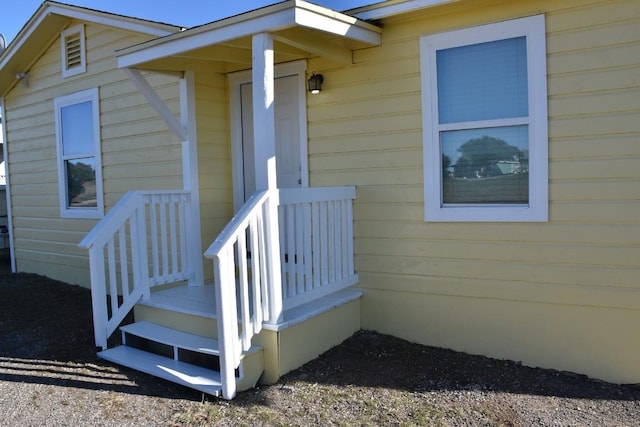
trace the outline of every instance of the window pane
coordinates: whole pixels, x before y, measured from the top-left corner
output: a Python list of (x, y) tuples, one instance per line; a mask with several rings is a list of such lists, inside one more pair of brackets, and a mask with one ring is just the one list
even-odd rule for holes
[(67, 181), (67, 201), (68, 207), (97, 207), (96, 177), (95, 170), (95, 158), (81, 158), (72, 160), (65, 162)]
[(528, 126), (519, 126), (475, 129), (441, 132), (442, 173), (443, 177), (442, 200), (443, 204), (528, 204), (529, 184), (529, 153)]
[(63, 153), (65, 156), (85, 153), (91, 153), (93, 150), (93, 133), (92, 102), (90, 101), (80, 103), (66, 106), (61, 108), (61, 117), (62, 137)]
[(528, 116), (527, 59), (525, 37), (508, 39), (436, 51), (439, 119), (440, 124)]

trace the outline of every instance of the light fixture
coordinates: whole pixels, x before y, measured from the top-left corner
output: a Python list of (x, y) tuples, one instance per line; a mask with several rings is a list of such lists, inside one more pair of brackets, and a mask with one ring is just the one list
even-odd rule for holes
[(322, 86), (324, 79), (322, 74), (315, 74), (315, 71), (310, 78), (308, 80), (308, 89), (312, 94), (316, 94), (320, 92), (322, 90)]
[(29, 81), (29, 77), (27, 73), (25, 72), (21, 72), (17, 74), (16, 75), (16, 79), (20, 81), (19, 85), (22, 87), (24, 87), (28, 86)]

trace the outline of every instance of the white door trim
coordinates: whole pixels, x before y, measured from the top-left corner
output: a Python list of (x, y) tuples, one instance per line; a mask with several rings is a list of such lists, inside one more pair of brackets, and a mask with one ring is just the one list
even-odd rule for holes
[[(229, 74), (231, 129), (231, 144), (233, 191), (234, 213), (244, 204), (244, 185), (242, 141), (241, 100), (241, 85), (252, 81), (251, 69)], [(300, 143), (301, 187), (309, 187), (308, 166), (307, 136), (306, 93), (306, 61), (302, 60), (283, 64), (275, 65), (275, 78), (298, 75), (298, 84), (300, 131), (299, 139)]]

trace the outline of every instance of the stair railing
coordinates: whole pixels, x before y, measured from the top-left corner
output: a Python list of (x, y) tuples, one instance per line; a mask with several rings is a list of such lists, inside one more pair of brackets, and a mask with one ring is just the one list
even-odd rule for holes
[(252, 337), (261, 331), (263, 323), (277, 324), (281, 319), (283, 308), (290, 308), (308, 302), (356, 283), (353, 258), (353, 224), (352, 201), (355, 197), (355, 187), (337, 187), (335, 188), (273, 189), (255, 192), (218, 236), (205, 253), (205, 257), (213, 260), (221, 376), (223, 397), (230, 399), (235, 396), (235, 370), (240, 364), (241, 353), (250, 349)]
[(242, 352), (250, 349), (252, 337), (262, 330), (263, 321), (280, 315), (278, 307), (274, 305), (274, 293), (269, 279), (274, 255), (270, 253), (268, 241), (270, 212), (272, 208), (271, 203), (277, 203), (277, 190), (265, 190), (254, 193), (221, 232), (205, 253), (205, 257), (213, 259), (218, 333), (218, 340), (220, 344), (220, 372), (224, 399), (232, 399), (235, 395), (236, 387), (235, 370), (239, 365)]
[(132, 191), (127, 193), (84, 238), (78, 246), (89, 250), (89, 256), (94, 330), (96, 346), (106, 349), (108, 339), (139, 300), (149, 298), (151, 287), (159, 285), (189, 280), (192, 274), (188, 260), (188, 221), (190, 208), (190, 195), (188, 191), (178, 190), (162, 190), (148, 192)]

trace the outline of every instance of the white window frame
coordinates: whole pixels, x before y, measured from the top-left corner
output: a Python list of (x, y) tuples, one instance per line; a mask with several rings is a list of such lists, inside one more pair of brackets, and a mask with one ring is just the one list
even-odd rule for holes
[[(61, 32), (61, 63), (62, 77), (65, 78), (86, 72), (86, 58), (85, 39), (84, 24), (78, 24)], [(68, 36), (79, 33), (81, 62), (80, 65), (72, 68), (67, 68), (67, 45), (66, 40)]]
[[(495, 222), (548, 222), (548, 136), (545, 19), (543, 14), (529, 17), (420, 37), (423, 136), (425, 221), (434, 222)], [(436, 53), (440, 50), (519, 37), (526, 36), (528, 84), (528, 117), (445, 124), (440, 124), (438, 114), (437, 72)], [(442, 199), (442, 184), (440, 133), (451, 130), (495, 127), (527, 124), (529, 135), (529, 203), (525, 205), (492, 204), (476, 205), (444, 205)]]
[[(54, 102), (55, 108), (55, 116), (58, 174), (60, 214), (61, 218), (85, 218), (89, 219), (98, 218), (102, 218), (104, 210), (102, 176), (100, 140), (99, 103), (99, 93), (98, 88), (90, 89), (55, 98)], [(60, 108), (88, 101), (91, 102), (92, 107), (93, 129), (93, 139), (92, 150), (88, 152), (65, 156), (63, 150), (63, 141)], [(65, 161), (77, 158), (93, 157), (95, 159), (96, 191), (97, 207), (69, 207), (67, 203), (68, 186), (65, 168)]]

